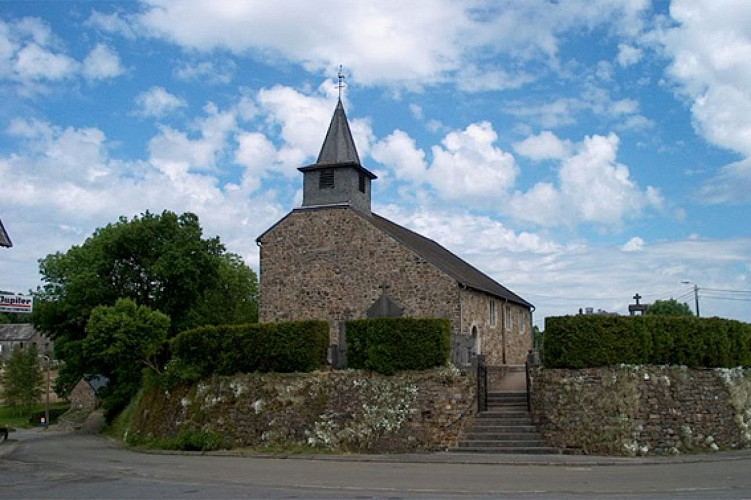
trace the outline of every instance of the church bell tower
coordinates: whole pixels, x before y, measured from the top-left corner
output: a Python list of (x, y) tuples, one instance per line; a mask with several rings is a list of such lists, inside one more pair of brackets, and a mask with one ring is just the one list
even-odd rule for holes
[(303, 198), (302, 207), (349, 206), (366, 214), (371, 214), (371, 181), (378, 177), (361, 165), (341, 99), (338, 102), (316, 163), (298, 169), (304, 175)]

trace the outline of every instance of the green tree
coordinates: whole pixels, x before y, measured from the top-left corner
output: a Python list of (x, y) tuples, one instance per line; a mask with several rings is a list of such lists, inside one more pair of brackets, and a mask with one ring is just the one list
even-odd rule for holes
[(689, 306), (685, 303), (680, 303), (674, 299), (667, 300), (657, 300), (648, 308), (647, 313), (648, 315), (671, 316), (692, 316), (694, 315)]
[(204, 325), (235, 324), (247, 324), (256, 323), (258, 319), (257, 297), (258, 291), (258, 285), (256, 273), (246, 265), (238, 255), (228, 253), (220, 256), (218, 271), (219, 278), (217, 286), (207, 289), (204, 293), (203, 298), (192, 311), (193, 323)]
[(124, 407), (140, 387), (143, 368), (147, 367), (157, 372), (160, 371), (158, 356), (167, 337), (171, 319), (164, 314), (144, 306), (139, 306), (131, 299), (119, 299), (114, 306), (98, 306), (92, 312), (87, 324), (87, 334), (82, 344), (84, 355), (89, 362), (89, 367), (93, 372), (108, 377), (109, 382), (104, 391), (104, 405), (108, 412), (115, 413)]
[(36, 328), (54, 337), (56, 357), (64, 361), (56, 386), (58, 393), (65, 394), (84, 374), (91, 371), (88, 356), (82, 348), (89, 317), (94, 308), (101, 305), (113, 306), (119, 298), (131, 298), (138, 304), (166, 314), (171, 318), (170, 336), (182, 330), (205, 325), (236, 322), (238, 318), (255, 318), (256, 275), (236, 256), (228, 254), (218, 238), (204, 239), (197, 215), (191, 213), (177, 214), (166, 211), (158, 215), (147, 212), (130, 220), (122, 216), (117, 222), (98, 229), (81, 246), (74, 246), (64, 253), (59, 252), (40, 259), (40, 271), (45, 285), (37, 292), (33, 318)]
[(535, 349), (540, 349), (543, 347), (544, 331), (541, 331), (537, 325), (533, 325), (533, 345)]
[(15, 349), (5, 366), (1, 379), (2, 385), (2, 398), (5, 404), (17, 407), (19, 412), (30, 409), (34, 404), (38, 402), (43, 392), (44, 379), (36, 347), (32, 345), (29, 349)]

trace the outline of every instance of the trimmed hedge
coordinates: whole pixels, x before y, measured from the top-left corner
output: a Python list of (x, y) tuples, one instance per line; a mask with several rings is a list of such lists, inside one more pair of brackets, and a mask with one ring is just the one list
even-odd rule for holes
[(543, 358), (543, 364), (550, 368), (582, 368), (628, 364), (684, 365), (691, 367), (724, 367), (751, 366), (751, 325), (737, 321), (718, 318), (651, 316), (614, 316), (580, 315), (546, 318)]
[(346, 321), (346, 338), (348, 366), (357, 369), (366, 369), (389, 375), (402, 370), (422, 370), (444, 365), (449, 361), (451, 326), (448, 319), (402, 318), (379, 318)]
[(238, 373), (265, 372), (308, 372), (316, 370), (326, 363), (326, 356), (329, 343), (329, 324), (324, 321), (298, 321), (294, 322), (241, 325), (230, 325), (202, 327), (182, 332), (173, 339), (171, 344), (172, 358), (170, 364), (182, 373), (185, 379), (195, 379), (212, 374), (231, 375)]

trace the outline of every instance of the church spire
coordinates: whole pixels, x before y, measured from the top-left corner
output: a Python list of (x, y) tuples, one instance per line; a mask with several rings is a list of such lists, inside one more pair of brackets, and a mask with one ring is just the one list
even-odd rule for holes
[(316, 163), (297, 169), (303, 173), (303, 207), (350, 206), (366, 214), (371, 214), (371, 182), (377, 176), (362, 166), (355, 145), (341, 99), (339, 99)]
[(341, 99), (339, 99), (317, 160), (316, 165), (326, 165), (349, 164), (361, 165)]

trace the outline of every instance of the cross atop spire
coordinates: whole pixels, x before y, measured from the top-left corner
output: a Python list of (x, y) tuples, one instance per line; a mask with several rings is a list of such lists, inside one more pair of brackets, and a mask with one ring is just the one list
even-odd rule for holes
[(339, 100), (341, 100), (342, 94), (342, 90), (347, 86), (344, 84), (344, 80), (346, 77), (343, 73), (343, 68), (341, 64), (339, 67), (338, 75), (337, 73), (338, 81), (337, 87), (338, 89), (338, 96)]

